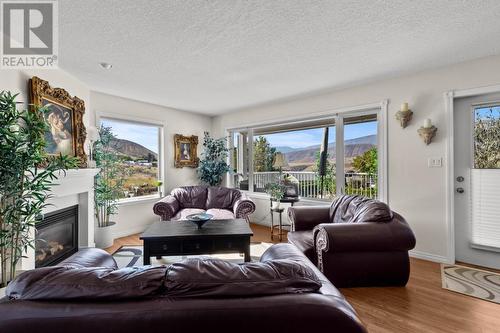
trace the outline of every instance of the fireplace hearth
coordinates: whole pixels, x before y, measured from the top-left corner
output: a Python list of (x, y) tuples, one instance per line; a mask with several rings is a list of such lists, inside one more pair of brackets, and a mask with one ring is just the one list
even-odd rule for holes
[(46, 214), (42, 219), (38, 220), (36, 224), (35, 247), (35, 268), (50, 266), (57, 264), (74, 253), (78, 251), (78, 204), (70, 207)]

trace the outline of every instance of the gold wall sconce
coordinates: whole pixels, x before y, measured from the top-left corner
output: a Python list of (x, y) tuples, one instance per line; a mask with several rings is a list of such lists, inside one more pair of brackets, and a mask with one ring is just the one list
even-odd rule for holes
[(429, 145), (432, 141), (432, 140), (435, 136), (437, 131), (436, 127), (432, 125), (431, 119), (425, 119), (424, 121), (424, 125), (417, 130), (417, 131), (419, 135), (423, 140), (426, 145)]
[(409, 122), (411, 121), (413, 113), (408, 107), (408, 103), (404, 102), (406, 103), (401, 104), (401, 108), (396, 114), (396, 119), (400, 121), (400, 124), (402, 128), (406, 128)]

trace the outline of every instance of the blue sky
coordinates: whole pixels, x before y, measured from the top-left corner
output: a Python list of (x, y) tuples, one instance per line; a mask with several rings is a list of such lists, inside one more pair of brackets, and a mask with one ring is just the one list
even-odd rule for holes
[[(323, 139), (323, 128), (319, 128), (317, 129), (312, 129), (295, 131), (291, 132), (270, 134), (265, 136), (273, 147), (286, 146), (294, 148), (301, 148), (321, 144)], [(368, 122), (356, 124), (349, 124), (344, 127), (344, 138), (347, 140), (365, 136), (377, 134), (377, 121), (371, 121), (373, 122)], [(335, 142), (335, 127), (330, 127), (329, 132), (329, 142)]]
[(154, 126), (142, 125), (134, 124), (126, 122), (122, 122), (110, 119), (101, 119), (101, 124), (107, 127), (111, 127), (113, 132), (117, 138), (121, 139), (125, 139), (139, 144), (147, 148), (156, 153), (158, 153), (159, 139), (158, 132), (158, 128)]
[(488, 115), (490, 115), (490, 110), (494, 110), (492, 114), (494, 118), (500, 118), (500, 106), (491, 108), (490, 107), (484, 108), (476, 108), (475, 111), (475, 115), (476, 119), (478, 119), (486, 117)]

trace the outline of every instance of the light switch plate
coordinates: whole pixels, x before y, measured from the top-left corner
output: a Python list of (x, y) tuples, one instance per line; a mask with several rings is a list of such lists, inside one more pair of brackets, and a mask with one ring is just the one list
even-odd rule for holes
[(428, 160), (428, 167), (431, 168), (438, 168), (442, 167), (442, 158), (440, 157), (430, 157)]

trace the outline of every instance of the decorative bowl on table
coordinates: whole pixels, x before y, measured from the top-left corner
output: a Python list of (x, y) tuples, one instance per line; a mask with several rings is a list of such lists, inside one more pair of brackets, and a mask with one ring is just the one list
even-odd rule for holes
[(196, 214), (193, 214), (186, 216), (186, 219), (191, 222), (197, 225), (198, 229), (201, 229), (204, 224), (213, 218), (213, 215), (204, 213), (200, 213)]

